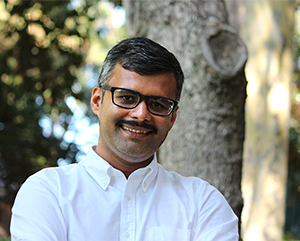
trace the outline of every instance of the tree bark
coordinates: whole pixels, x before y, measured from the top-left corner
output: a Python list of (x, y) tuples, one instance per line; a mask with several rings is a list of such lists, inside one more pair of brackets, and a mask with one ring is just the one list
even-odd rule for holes
[(284, 1), (262, 0), (260, 1), (226, 1), (229, 12), (233, 11), (231, 15), (231, 20), (240, 31), (241, 36), (244, 40), (249, 50), (249, 58), (246, 68), (246, 75), (249, 82), (247, 90), (248, 97), (246, 104), (246, 136), (244, 148), (243, 179), (242, 184), (243, 188), (244, 206), (242, 221), (243, 241), (281, 241), (283, 236), (287, 171), (288, 149), (288, 122), (290, 114), (290, 82), (292, 78), (292, 55), (293, 19), (295, 8), (294, 1)]
[(177, 56), (181, 64), (186, 77), (177, 120), (166, 141), (160, 149), (158, 158), (165, 168), (176, 171), (186, 176), (197, 176), (208, 181), (223, 193), (236, 213), (240, 217), (242, 207), (241, 188), (241, 175), (244, 132), (244, 111), (246, 82), (244, 74), (244, 67), (247, 57), (247, 52), (244, 44), (228, 23), (228, 18), (223, 1), (149, 1), (123, 1), (127, 16), (126, 17), (128, 32), (130, 36), (143, 36), (148, 37), (162, 44)]

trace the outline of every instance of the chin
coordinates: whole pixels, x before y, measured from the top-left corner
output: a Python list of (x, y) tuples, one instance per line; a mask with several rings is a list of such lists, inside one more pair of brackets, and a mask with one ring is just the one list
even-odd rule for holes
[(125, 162), (130, 163), (134, 165), (135, 164), (146, 162), (149, 162), (149, 160), (152, 160), (154, 155), (154, 152), (148, 153), (140, 152), (136, 152), (136, 151), (134, 152), (121, 152), (123, 157), (122, 158)]

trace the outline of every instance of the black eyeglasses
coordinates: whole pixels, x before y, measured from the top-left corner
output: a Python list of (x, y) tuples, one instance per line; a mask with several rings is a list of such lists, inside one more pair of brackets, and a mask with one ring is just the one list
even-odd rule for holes
[(112, 101), (115, 105), (119, 107), (128, 109), (132, 109), (139, 105), (139, 104), (144, 98), (146, 101), (147, 108), (149, 112), (155, 115), (162, 116), (167, 116), (171, 114), (177, 105), (178, 101), (168, 98), (160, 96), (151, 96), (143, 95), (138, 92), (129, 89), (114, 87), (107, 85), (101, 85), (100, 88), (104, 90), (111, 91), (112, 95)]

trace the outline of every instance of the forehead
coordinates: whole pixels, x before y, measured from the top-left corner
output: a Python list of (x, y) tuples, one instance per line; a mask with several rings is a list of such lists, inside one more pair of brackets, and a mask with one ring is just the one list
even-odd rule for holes
[(144, 95), (155, 95), (168, 97), (174, 99), (176, 96), (176, 92), (177, 88), (176, 79), (172, 72), (162, 73), (151, 75), (141, 75), (133, 71), (127, 70), (123, 68), (120, 64), (117, 64), (114, 69), (111, 77), (108, 84), (114, 87), (118, 87), (130, 89), (137, 91)]

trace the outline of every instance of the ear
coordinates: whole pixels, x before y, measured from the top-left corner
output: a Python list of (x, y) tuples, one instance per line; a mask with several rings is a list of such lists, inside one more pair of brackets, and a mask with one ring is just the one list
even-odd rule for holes
[(175, 122), (175, 121), (177, 117), (177, 111), (179, 108), (179, 106), (176, 106), (176, 107), (172, 114), (171, 115), (171, 121), (170, 125), (169, 130), (170, 131)]
[(91, 103), (90, 101), (91, 107), (92, 109), (95, 114), (98, 115), (101, 105), (102, 96), (102, 92), (100, 88), (101, 87), (95, 87), (92, 92)]

